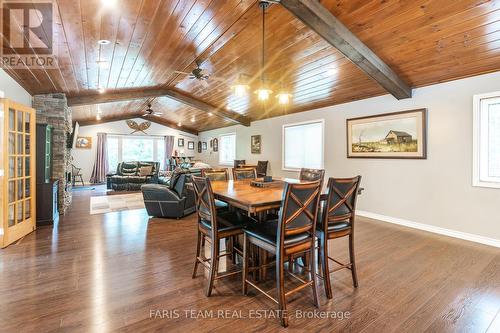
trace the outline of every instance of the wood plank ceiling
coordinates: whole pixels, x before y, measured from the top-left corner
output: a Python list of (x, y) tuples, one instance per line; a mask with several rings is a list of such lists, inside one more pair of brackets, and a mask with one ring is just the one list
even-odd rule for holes
[[(160, 87), (175, 88), (214, 106), (232, 111), (256, 120), (381, 95), (387, 92), (335, 49), (280, 5), (272, 5), (267, 11), (266, 44), (267, 62), (265, 72), (269, 79), (284, 82), (293, 95), (292, 103), (286, 108), (278, 106), (274, 97), (263, 105), (252, 92), (257, 88), (260, 73), (261, 31), (261, 12), (255, 0), (121, 0), (113, 7), (103, 6), (100, 0), (57, 0), (56, 31), (59, 53), (59, 69), (7, 69), (8, 73), (32, 94), (59, 92), (74, 96), (96, 93), (99, 87), (114, 91)], [(323, 0), (322, 4), (413, 88), (494, 71), (500, 70), (500, 2), (481, 0), (350, 0)], [(102, 121), (143, 114), (147, 104), (151, 102), (153, 109), (162, 112), (162, 121), (173, 126), (179, 122), (188, 129), (198, 131), (227, 126), (233, 123), (165, 97), (136, 99), (132, 101), (101, 104)], [(237, 98), (230, 92), (230, 86), (242, 72), (252, 76), (250, 93), (247, 97)], [(196, 67), (195, 59), (213, 78), (207, 87), (173, 71), (190, 71)], [(73, 106), (73, 119), (84, 122), (95, 119), (97, 106)], [(97, 45), (100, 38), (111, 41), (110, 45)], [(98, 60), (105, 61), (104, 66), (97, 64)], [(271, 88), (276, 92), (280, 87), (276, 85)]]

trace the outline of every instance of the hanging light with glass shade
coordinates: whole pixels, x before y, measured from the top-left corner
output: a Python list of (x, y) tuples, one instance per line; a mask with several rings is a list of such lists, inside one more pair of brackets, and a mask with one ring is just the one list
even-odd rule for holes
[(245, 74), (240, 74), (237, 79), (235, 83), (231, 86), (231, 89), (236, 97), (242, 97), (246, 96), (249, 89), (250, 88), (245, 78)]
[(267, 101), (272, 93), (272, 92), (265, 84), (265, 12), (268, 6), (269, 6), (269, 2), (265, 1), (260, 1), (259, 4), (262, 10), (262, 40), (261, 69), (261, 77), (260, 88), (255, 91), (255, 93), (260, 101)]
[(277, 100), (278, 98), (278, 103), (281, 105), (288, 105), (290, 102), (292, 95), (284, 88), (283, 84), (281, 84), (281, 88), (279, 93), (276, 96)]

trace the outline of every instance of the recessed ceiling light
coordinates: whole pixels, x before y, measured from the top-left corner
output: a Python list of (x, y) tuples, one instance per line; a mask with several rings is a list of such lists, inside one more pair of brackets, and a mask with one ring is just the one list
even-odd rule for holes
[(101, 39), (103, 40), (99, 40), (98, 43), (100, 45), (109, 45), (111, 42), (109, 40)]
[(209, 117), (210, 116), (213, 116), (213, 113), (212, 112), (208, 112)]
[(232, 110), (230, 106), (226, 106), (226, 110), (231, 111)]
[(105, 91), (105, 88), (100, 88), (99, 87), (98, 92), (101, 94), (105, 93), (106, 89)]
[(182, 125), (181, 121), (180, 123), (179, 121), (177, 124), (178, 127), (181, 127)]
[(193, 122), (195, 122), (195, 117), (192, 117), (190, 121)]

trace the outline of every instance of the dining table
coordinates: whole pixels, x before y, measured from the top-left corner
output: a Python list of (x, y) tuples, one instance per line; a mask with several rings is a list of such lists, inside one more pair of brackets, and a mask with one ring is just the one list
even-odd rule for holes
[(281, 207), (284, 187), (286, 182), (291, 183), (298, 183), (305, 182), (296, 179), (286, 178), (273, 178), (273, 181), (268, 183), (262, 182), (262, 179), (256, 179), (263, 187), (252, 186), (252, 180), (249, 179), (245, 180), (211, 181), (214, 197), (229, 204), (230, 206), (238, 208), (245, 211), (250, 215), (259, 215), (270, 210), (278, 209)]

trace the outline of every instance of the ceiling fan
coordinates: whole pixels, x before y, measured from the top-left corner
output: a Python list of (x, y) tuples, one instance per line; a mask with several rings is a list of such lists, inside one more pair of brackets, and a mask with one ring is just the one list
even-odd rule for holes
[(190, 73), (179, 71), (174, 71), (174, 73), (185, 75), (188, 75), (188, 78), (192, 80), (197, 80), (205, 89), (209, 86), (208, 82), (209, 78), (211, 80), (224, 81), (221, 79), (219, 79), (212, 76), (203, 69), (201, 68), (199, 63), (197, 61), (196, 63), (197, 67), (193, 69)]
[(157, 112), (155, 111), (151, 108), (151, 104), (148, 104), (148, 106), (146, 110), (145, 109), (145, 114), (142, 115), (142, 117), (150, 116), (151, 115), (155, 116), (159, 116), (163, 114), (161, 112)]

